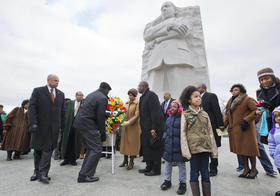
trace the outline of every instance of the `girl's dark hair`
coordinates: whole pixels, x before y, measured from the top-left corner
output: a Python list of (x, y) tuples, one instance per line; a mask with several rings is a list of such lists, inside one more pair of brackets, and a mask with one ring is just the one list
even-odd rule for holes
[(24, 99), (21, 105), (21, 107), (25, 107), (23, 106), (29, 103), (29, 100), (27, 98), (25, 101)]
[(235, 84), (231, 87), (230, 92), (233, 92), (233, 89), (237, 87), (238, 88), (239, 88), (241, 93), (246, 93), (247, 92), (245, 87), (241, 84)]
[(198, 91), (198, 89), (194, 86), (187, 86), (182, 92), (180, 97), (179, 99), (181, 103), (184, 110), (186, 110), (190, 104), (189, 101), (191, 98), (192, 93), (196, 91)]

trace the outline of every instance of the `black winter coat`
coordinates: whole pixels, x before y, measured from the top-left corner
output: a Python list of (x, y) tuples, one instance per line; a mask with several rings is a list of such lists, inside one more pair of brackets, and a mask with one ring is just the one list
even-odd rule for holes
[(172, 115), (167, 118), (166, 125), (166, 129), (163, 136), (165, 142), (164, 143), (164, 150), (163, 157), (166, 161), (171, 162), (185, 162), (188, 160), (187, 159), (183, 157), (181, 152), (180, 135), (180, 131), (181, 125), (180, 127), (181, 121), (181, 115), (179, 114), (177, 115)]
[(87, 96), (81, 105), (75, 118), (73, 125), (73, 127), (77, 129), (88, 130), (92, 130), (97, 131), (97, 130), (105, 132), (105, 123), (106, 119), (105, 112), (108, 103), (108, 99), (107, 95), (105, 95), (101, 89), (98, 89)]
[(142, 132), (141, 137), (141, 143), (143, 151), (143, 156), (145, 161), (150, 161), (157, 160), (162, 156), (163, 148), (163, 143), (161, 144), (159, 148), (155, 149), (152, 148), (150, 144), (150, 139), (151, 141), (152, 136), (150, 132), (151, 130), (155, 130), (158, 137), (162, 138), (164, 129), (164, 122), (159, 100), (157, 95), (153, 92), (148, 89), (147, 89), (141, 97), (140, 96), (139, 108), (140, 124)]
[(47, 86), (42, 86), (44, 87), (39, 87), (34, 89), (32, 94), (30, 100), (28, 111), (28, 116), (29, 126), (38, 125), (39, 129), (37, 132), (31, 134), (31, 148), (48, 152), (56, 148), (57, 147), (57, 143), (59, 132), (59, 130), (64, 128), (65, 119), (64, 98), (64, 93), (56, 88), (54, 93), (56, 94), (54, 103), (52, 102), (51, 97), (49, 90)]
[(224, 126), (222, 113), (221, 112), (217, 96), (213, 93), (205, 92), (203, 96), (202, 97), (202, 106), (204, 111), (207, 112), (208, 115), (210, 119), (214, 135), (217, 147), (220, 147), (221, 145), (221, 137), (217, 135), (216, 129), (220, 127)]
[[(273, 123), (272, 122), (272, 112), (276, 107), (280, 105), (280, 83), (278, 82), (271, 87), (266, 89), (265, 88), (261, 88), (256, 91), (257, 100), (263, 100), (268, 103), (268, 104), (264, 106), (268, 112), (268, 116), (267, 121), (269, 130), (273, 129), (272, 128)], [(271, 106), (268, 106), (269, 105)]]

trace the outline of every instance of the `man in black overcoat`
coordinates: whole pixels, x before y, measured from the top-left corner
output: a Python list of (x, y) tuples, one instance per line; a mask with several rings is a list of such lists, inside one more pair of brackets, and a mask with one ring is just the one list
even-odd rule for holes
[(169, 92), (165, 92), (164, 95), (164, 100), (161, 104), (161, 109), (163, 113), (164, 117), (164, 118), (165, 123), (168, 117), (169, 117), (168, 112), (168, 108), (169, 110), (171, 103), (176, 99), (171, 98), (171, 94)]
[(81, 105), (77, 114), (74, 120), (73, 126), (81, 137), (82, 142), (87, 150), (85, 158), (77, 180), (78, 183), (87, 182), (94, 182), (99, 180), (99, 178), (94, 176), (102, 151), (102, 142), (106, 140), (105, 126), (106, 116), (105, 112), (107, 107), (108, 101), (108, 94), (111, 89), (110, 85), (106, 82), (102, 82), (99, 87), (99, 89), (89, 94), (85, 99)]
[(42, 87), (35, 88), (32, 93), (30, 100), (28, 113), (29, 129), (31, 133), (31, 146), (34, 150), (34, 164), (35, 168), (34, 173), (31, 177), (30, 181), (34, 181), (38, 179), (43, 183), (49, 183), (50, 177), (48, 177), (48, 173), (50, 168), (52, 152), (57, 146), (57, 142), (59, 133), (64, 127), (64, 117), (65, 113), (64, 106), (64, 93), (57, 89), (58, 84), (59, 80), (58, 76), (52, 74), (47, 77), (47, 85)]
[[(206, 111), (210, 119), (217, 147), (221, 147), (221, 136), (217, 135), (216, 129), (220, 128), (222, 131), (224, 128), (223, 117), (220, 109), (219, 102), (217, 96), (213, 93), (207, 92), (207, 88), (205, 84), (200, 84), (198, 87), (199, 92), (201, 93), (202, 103), (203, 110)], [(216, 176), (218, 171), (217, 166), (218, 168), (218, 159), (216, 158), (211, 158), (210, 167), (210, 176)]]
[[(142, 130), (141, 139), (141, 145), (142, 145), (144, 161), (146, 162), (146, 168), (139, 170), (140, 173), (144, 173), (147, 176), (153, 176), (161, 174), (161, 158), (163, 150), (162, 135), (163, 137), (164, 125), (163, 114), (161, 110), (160, 103), (157, 95), (153, 92), (149, 90), (149, 86), (147, 82), (143, 81), (138, 85), (138, 90), (142, 95), (140, 99), (139, 106), (140, 125)], [(158, 138), (160, 145), (152, 145), (153, 138)]]

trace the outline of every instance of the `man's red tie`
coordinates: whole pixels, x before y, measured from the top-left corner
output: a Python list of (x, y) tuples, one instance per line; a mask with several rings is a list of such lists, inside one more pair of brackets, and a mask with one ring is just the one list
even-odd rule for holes
[(53, 88), (51, 88), (51, 97), (53, 103), (55, 99), (53, 91)]

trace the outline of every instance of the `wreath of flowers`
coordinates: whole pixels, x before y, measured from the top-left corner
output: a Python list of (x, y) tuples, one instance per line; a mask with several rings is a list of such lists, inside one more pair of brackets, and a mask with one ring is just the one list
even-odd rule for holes
[(110, 112), (110, 116), (107, 118), (106, 123), (106, 133), (114, 134), (114, 133), (120, 126), (124, 119), (125, 113), (126, 113), (126, 109), (123, 104), (119, 97), (109, 97), (107, 108)]

